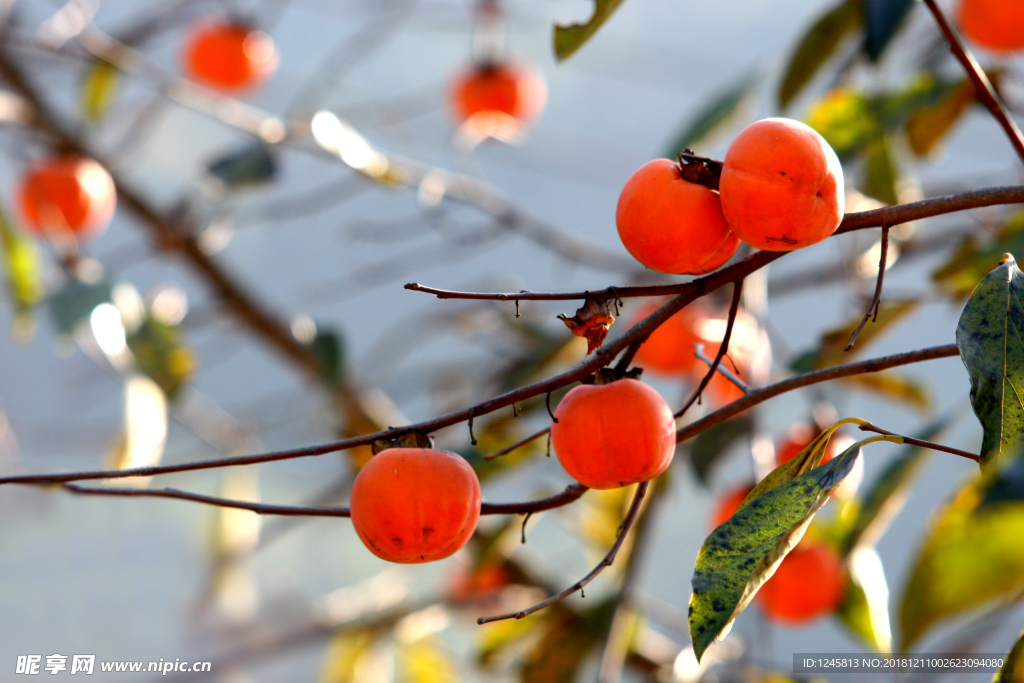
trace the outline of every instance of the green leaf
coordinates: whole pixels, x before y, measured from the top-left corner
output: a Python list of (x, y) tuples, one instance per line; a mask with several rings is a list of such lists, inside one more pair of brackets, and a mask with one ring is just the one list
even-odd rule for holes
[(981, 463), (983, 470), (1006, 454), (1015, 452), (1024, 430), (1024, 339), (1024, 309), (1019, 298), (1024, 287), (1024, 277), (1011, 254), (1007, 254), (1002, 264), (986, 276), (974, 291), (963, 310), (956, 331), (956, 342), (970, 378), (972, 407), (983, 428)]
[(930, 395), (926, 387), (916, 380), (891, 370), (882, 372), (853, 376), (844, 379), (843, 384), (872, 393), (906, 405), (921, 412), (928, 412), (931, 408), (931, 400)]
[(899, 203), (897, 188), (899, 173), (892, 155), (889, 141), (884, 135), (867, 144), (864, 150), (865, 156), (864, 178), (861, 188), (865, 194), (889, 205), (894, 205)]
[(938, 101), (926, 104), (914, 110), (907, 119), (905, 127), (910, 146), (914, 153), (922, 157), (930, 154), (958, 121), (976, 99), (975, 89), (968, 79), (964, 79), (957, 85), (950, 88)]
[(556, 59), (560, 62), (565, 60), (573, 54), (591, 37), (616, 10), (623, 0), (594, 0), (595, 8), (592, 17), (584, 24), (573, 24), (568, 26), (554, 25), (553, 42)]
[(999, 670), (992, 679), (992, 683), (1024, 683), (1024, 659), (1021, 657), (1024, 652), (1024, 631), (1020, 636), (1010, 651), (1005, 657), (1003, 666)]
[(979, 507), (984, 493), (985, 479), (980, 476), (967, 483), (933, 522), (918, 553), (902, 596), (899, 616), (902, 638), (901, 649), (905, 651), (919, 641), (924, 634), (937, 624), (998, 601), (1013, 597), (1024, 588), (1024, 506), (1019, 502), (998, 502)]
[(664, 156), (670, 159), (675, 159), (677, 155), (687, 149), (693, 148), (711, 134), (722, 127), (730, 121), (748, 98), (759, 81), (757, 73), (748, 75), (722, 92), (716, 95), (713, 100), (685, 122), (675, 140), (668, 148)]
[[(863, 498), (857, 518), (850, 531), (842, 541), (840, 550), (844, 556), (859, 546), (869, 547), (875, 544), (904, 505), (910, 492), (910, 485), (932, 452), (923, 447), (903, 447), (901, 456), (893, 458), (871, 484)], [(944, 417), (932, 423), (915, 436), (924, 440), (933, 440), (950, 424), (950, 418)]]
[(710, 472), (720, 459), (736, 441), (749, 437), (752, 432), (753, 426), (751, 417), (742, 416), (737, 418), (724, 421), (702, 432), (689, 442), (689, 460), (699, 481), (704, 485), (708, 484)]
[(869, 547), (860, 547), (848, 559), (846, 564), (848, 581), (846, 594), (843, 602), (836, 611), (836, 616), (851, 634), (876, 651), (882, 653), (890, 653), (892, 643), (888, 604), (889, 590), (880, 558), (875, 550)]
[(913, 0), (862, 0), (861, 5), (865, 27), (865, 39), (863, 47), (863, 51), (872, 62), (877, 62), (895, 34), (913, 5)]
[(191, 380), (196, 366), (196, 360), (192, 351), (186, 346), (178, 328), (159, 321), (147, 314), (138, 329), (127, 336), (127, 345), (133, 356), (138, 369), (153, 380), (161, 389), (170, 401), (176, 398), (180, 389)]
[(115, 96), (120, 78), (120, 72), (116, 67), (105, 61), (95, 61), (90, 64), (83, 80), (81, 92), (81, 105), (84, 119), (90, 123), (98, 123), (103, 117), (109, 108)]
[(834, 52), (843, 39), (861, 26), (861, 16), (858, 10), (858, 3), (845, 1), (820, 17), (803, 36), (790, 58), (784, 70), (777, 97), (779, 107), (783, 109), (787, 107)]
[[(799, 455), (781, 466), (758, 485), (746, 502), (735, 514), (707, 537), (698, 554), (692, 581), (693, 591), (690, 601), (690, 634), (698, 661), (708, 646), (727, 631), (735, 619), (747, 606), (763, 583), (769, 579), (783, 559), (799, 541), (814, 515), (851, 470), (864, 444), (880, 440), (892, 440), (892, 437), (873, 437), (856, 443), (832, 460), (793, 478), (788, 478), (791, 470), (773, 477), (792, 463), (804, 459)], [(771, 479), (785, 479), (781, 483), (767, 482)], [(812, 445), (823, 442), (822, 434)], [(767, 483), (765, 493), (757, 490)]]

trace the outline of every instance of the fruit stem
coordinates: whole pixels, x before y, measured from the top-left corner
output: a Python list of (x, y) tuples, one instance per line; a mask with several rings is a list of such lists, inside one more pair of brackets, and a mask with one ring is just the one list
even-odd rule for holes
[(724, 162), (696, 155), (689, 148), (678, 154), (680, 176), (689, 182), (702, 185), (717, 192)]

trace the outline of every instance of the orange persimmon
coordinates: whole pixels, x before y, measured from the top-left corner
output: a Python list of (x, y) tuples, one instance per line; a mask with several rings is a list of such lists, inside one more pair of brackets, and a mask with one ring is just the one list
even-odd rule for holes
[(104, 230), (112, 219), (116, 204), (116, 192), (112, 178), (102, 165), (91, 159), (74, 156), (66, 156), (41, 160), (31, 167), (23, 179), (19, 193), (19, 204), (26, 224), (37, 234), (55, 236), (72, 234), (77, 237), (95, 236)]
[(843, 171), (836, 154), (820, 134), (801, 122), (783, 118), (770, 118), (753, 123), (741, 132), (730, 146), (725, 157), (719, 185), (722, 211), (727, 225), (743, 242), (760, 249), (775, 251), (789, 251), (814, 244), (833, 234), (842, 220), (845, 206)]
[(452, 555), (466, 543), (475, 531), (481, 509), (481, 493), (479, 481), (472, 467), (461, 456), (441, 450), (416, 448), (392, 448), (379, 452), (361, 470), (354, 481), (350, 503), (352, 523), (360, 538), (369, 550), (382, 559), (400, 563), (417, 563), (438, 560)]
[(595, 489), (610, 489), (653, 479), (668, 467), (674, 454), (676, 441), (675, 423), (671, 409), (656, 390), (638, 380), (626, 378), (601, 385), (581, 385), (574, 388), (559, 402), (551, 429), (552, 446), (563, 467), (578, 482)]
[(543, 74), (527, 65), (507, 63), (472, 67), (457, 74), (451, 86), (450, 98), (452, 113), (460, 123), (466, 123), (474, 117), (485, 117), (497, 114), (505, 115), (523, 123), (530, 123), (542, 114), (547, 98), (547, 87)]
[(183, 65), (185, 73), (193, 80), (214, 89), (227, 93), (238, 93), (255, 87), (272, 76), (278, 66), (278, 53), (270, 36), (243, 24), (226, 21), (209, 21), (195, 26), (191, 32), (183, 54)]
[(1024, 49), (1024, 4), (1018, 0), (961, 0), (957, 10), (957, 21), (965, 36), (978, 45), (996, 52), (1013, 52)]
[(621, 192), (616, 209), (616, 223), (619, 236), (627, 251), (643, 265), (659, 272), (674, 274), (703, 274), (719, 268), (738, 250), (739, 240), (727, 227), (722, 211), (718, 193), (704, 186), (684, 179), (677, 164), (666, 159), (656, 159), (643, 165), (628, 179)]
[(846, 578), (839, 555), (828, 546), (819, 544), (800, 544), (785, 557), (773, 575), (760, 589), (756, 596), (763, 612), (770, 620), (795, 625), (805, 623), (834, 610), (843, 602), (846, 589)]
[(754, 487), (753, 483), (747, 483), (726, 491), (716, 505), (711, 516), (711, 521), (710, 525), (712, 530), (720, 526), (733, 516)]

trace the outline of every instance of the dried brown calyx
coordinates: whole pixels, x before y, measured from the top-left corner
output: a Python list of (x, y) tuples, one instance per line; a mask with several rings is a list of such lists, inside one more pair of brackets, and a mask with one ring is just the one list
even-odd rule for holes
[(570, 318), (560, 313), (557, 317), (562, 320), (575, 336), (586, 337), (588, 344), (587, 356), (602, 345), (615, 318), (611, 313), (608, 301), (594, 297), (588, 293), (583, 306), (577, 309), (575, 316)]

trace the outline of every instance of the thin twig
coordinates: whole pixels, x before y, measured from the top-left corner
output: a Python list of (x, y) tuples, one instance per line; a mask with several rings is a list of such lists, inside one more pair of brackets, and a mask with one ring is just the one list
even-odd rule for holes
[(743, 279), (733, 282), (733, 294), (724, 335), (715, 358), (695, 391), (681, 409), (675, 415), (676, 419), (680, 417), (696, 402), (700, 399), (702, 393), (714, 376), (722, 359), (727, 353), (742, 295)]
[(637, 489), (630, 507), (620, 528), (618, 537), (606, 555), (596, 567), (582, 579), (568, 588), (534, 605), (523, 610), (490, 617), (482, 617), (477, 620), (478, 625), (512, 618), (521, 619), (563, 599), (583, 589), (587, 585), (607, 567), (612, 565), (639, 513), (642, 501), (648, 489), (650, 482), (641, 482)]
[(859, 426), (859, 430), (892, 436), (898, 436), (903, 439), (905, 444), (917, 446), (952, 454), (972, 460), (976, 462), (980, 462), (980, 456), (966, 451), (923, 440), (904, 436), (884, 429), (869, 423)]
[[(752, 390), (745, 382), (731, 371), (723, 364), (719, 363), (716, 371), (744, 392), (744, 394), (748, 393)], [(704, 353), (704, 343), (699, 343), (694, 345), (694, 352), (696, 358), (710, 367), (714, 361)]]
[(876, 285), (872, 299), (863, 318), (853, 332), (848, 343), (843, 350), (849, 352), (853, 347), (860, 333), (873, 314), (876, 322), (883, 287), (884, 277), (886, 269), (889, 239), (889, 227), (883, 225), (881, 237), (881, 250), (879, 268), (876, 281)]
[(549, 426), (524, 438), (519, 441), (508, 446), (490, 455), (484, 456), (483, 460), (490, 461), (510, 453), (546, 434), (551, 430)]
[(1021, 160), (1024, 161), (1024, 137), (1016, 124), (1007, 114), (997, 97), (990, 81), (978, 63), (964, 45), (952, 28), (943, 13), (934, 0), (924, 0), (949, 44), (952, 52), (961, 63), (974, 86), (978, 97), (1002, 127)]
[(707, 429), (774, 397), (799, 388), (839, 378), (882, 371), (894, 367), (929, 360), (960, 355), (956, 343), (934, 347), (817, 370), (795, 376), (766, 387), (752, 391), (745, 396), (684, 427), (677, 431), (677, 442), (688, 440)]
[[(835, 234), (842, 234), (869, 228), (887, 226), (892, 227), (917, 220), (983, 207), (1024, 203), (1024, 186), (1004, 186), (981, 189), (946, 195), (900, 205), (846, 214)], [(703, 283), (716, 282), (716, 287), (721, 285), (717, 278), (727, 272), (726, 281), (734, 281), (752, 272), (745, 267), (753, 259), (761, 259), (770, 254), (772, 261), (789, 252), (757, 252), (750, 257), (712, 274), (689, 282), (663, 285), (615, 286), (600, 290), (565, 292), (535, 292), (527, 291), (500, 293), (468, 292), (439, 289), (415, 283), (405, 284), (405, 289), (431, 294), (442, 299), (475, 299), (504, 301), (549, 300), (568, 300), (585, 299), (588, 293), (599, 298), (614, 298), (654, 297), (679, 294)]]
[[(216, 497), (169, 488), (157, 489), (143, 489), (108, 487), (91, 487), (68, 483), (62, 483), (61, 488), (79, 495), (164, 498), (183, 500), (219, 507), (247, 510), (263, 515), (303, 517), (334, 517), (347, 518), (351, 516), (349, 507), (313, 507), (274, 505)], [(480, 515), (531, 514), (568, 505), (579, 499), (589, 489), (581, 484), (572, 484), (560, 493), (539, 500), (505, 503), (482, 503)]]

